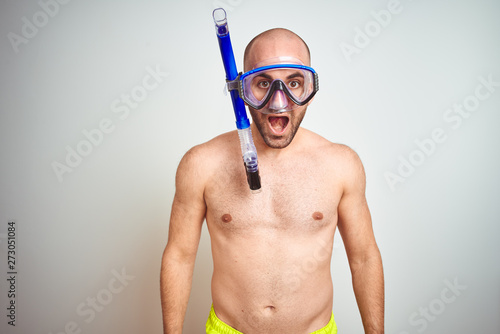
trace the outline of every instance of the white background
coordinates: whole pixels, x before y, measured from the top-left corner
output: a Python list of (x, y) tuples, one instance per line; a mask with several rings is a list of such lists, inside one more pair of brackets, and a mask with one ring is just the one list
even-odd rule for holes
[[(247, 0), (193, 1), (73, 1), (53, 7), (51, 15), (44, 14), (38, 1), (2, 0), (0, 4), (0, 310), (1, 333), (161, 333), (159, 280), (160, 259), (167, 239), (170, 208), (174, 194), (174, 176), (179, 160), (190, 147), (235, 128), (230, 99), (223, 94), (224, 75), (211, 15), (214, 7), (226, 7), (238, 69), (242, 68), (243, 49), (255, 34), (274, 27), (290, 28), (306, 40), (312, 52), (312, 65), (320, 75), (320, 89), (302, 125), (335, 142), (347, 144), (358, 152), (366, 168), (368, 201), (371, 209), (376, 236), (383, 256), (386, 281), (386, 334), (500, 332), (500, 268), (498, 264), (500, 221), (499, 128), (500, 87), (494, 86), (486, 99), (473, 98), (482, 77), (500, 83), (500, 2), (492, 0), (402, 0), (383, 28), (372, 15), (386, 9), (390, 1), (253, 1)], [(332, 265), (335, 291), (334, 310), (340, 333), (363, 333), (350, 281), (350, 274), (341, 240), (337, 237)], [(184, 333), (203, 333), (210, 306), (211, 259), (209, 237), (204, 226)], [(7, 221), (17, 221), (16, 327), (8, 326)], [(122, 94), (139, 94), (149, 68), (163, 73), (157, 84), (128, 115), (116, 110)], [(68, 148), (87, 153), (58, 177), (53, 164), (66, 164)], [(106, 118), (113, 126), (91, 146), (82, 131), (93, 131)], [(449, 108), (465, 103), (473, 110), (467, 118), (448, 113)], [(391, 186), (385, 176), (398, 173), (398, 167), (405, 176)], [(432, 145), (427, 140), (437, 128), (442, 142)], [(404, 170), (400, 159), (411, 160), (419, 166)], [(341, 49), (348, 44), (359, 49), (349, 56)], [(37, 32), (24, 27), (27, 21), (38, 24)], [(416, 141), (427, 142), (427, 155), (417, 146)], [(359, 30), (369, 29), (369, 41), (360, 37)], [(117, 272), (126, 274), (125, 284), (116, 279)], [(446, 282), (459, 285), (460, 289), (450, 290)], [(24, 43), (12, 43), (14, 34)]]

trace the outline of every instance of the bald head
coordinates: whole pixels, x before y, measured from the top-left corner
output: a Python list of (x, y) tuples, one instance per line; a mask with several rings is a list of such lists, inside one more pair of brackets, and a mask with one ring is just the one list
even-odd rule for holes
[(296, 34), (289, 30), (281, 28), (277, 28), (268, 30), (254, 37), (246, 47), (244, 55), (244, 72), (251, 70), (258, 63), (266, 59), (287, 56), (296, 58), (300, 60), (306, 65), (310, 66), (310, 52), (306, 43)]

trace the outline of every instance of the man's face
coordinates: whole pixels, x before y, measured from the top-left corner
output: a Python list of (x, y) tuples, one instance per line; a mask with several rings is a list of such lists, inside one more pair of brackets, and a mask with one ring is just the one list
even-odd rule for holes
[[(257, 110), (249, 106), (251, 117), (264, 141), (269, 147), (279, 149), (287, 147), (292, 141), (299, 128), (306, 111), (309, 103), (303, 106), (296, 106), (282, 91), (277, 90), (263, 109)], [(248, 65), (252, 68), (263, 66), (260, 64), (271, 65), (274, 63), (267, 61), (270, 59), (277, 59), (280, 57), (292, 57), (309, 66), (309, 57), (304, 45), (300, 40), (287, 38), (280, 39), (275, 38), (260, 41), (254, 44), (251, 50), (251, 54)], [(284, 80), (288, 75), (288, 71), (283, 71), (282, 76), (278, 70), (275, 72), (276, 78), (269, 78), (271, 82), (274, 79), (280, 79)], [(288, 109), (284, 106), (293, 104), (296, 108), (290, 111), (278, 111), (281, 109)]]

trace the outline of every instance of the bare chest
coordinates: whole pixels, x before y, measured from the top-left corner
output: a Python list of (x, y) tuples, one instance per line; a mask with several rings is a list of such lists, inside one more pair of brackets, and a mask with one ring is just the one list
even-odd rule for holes
[(337, 221), (337, 207), (342, 192), (333, 175), (326, 175), (320, 170), (313, 171), (309, 164), (304, 166), (298, 165), (288, 168), (275, 169), (270, 165), (264, 165), (261, 169), (262, 189), (260, 193), (255, 194), (250, 192), (246, 183), (243, 167), (237, 168), (229, 168), (217, 175), (206, 193), (207, 215), (207, 223), (228, 233), (254, 233), (276, 231), (296, 233), (304, 233), (318, 231), (328, 226), (335, 228)]

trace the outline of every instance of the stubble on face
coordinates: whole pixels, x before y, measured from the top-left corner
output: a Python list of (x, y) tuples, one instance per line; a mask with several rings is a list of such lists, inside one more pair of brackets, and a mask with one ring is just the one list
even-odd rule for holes
[[(266, 145), (274, 149), (283, 149), (290, 145), (300, 127), (300, 125), (305, 115), (306, 107), (295, 109), (289, 112), (278, 114), (270, 114), (264, 115), (259, 111), (249, 107), (252, 119)], [(271, 129), (272, 125), (271, 123), (272, 117), (285, 117), (289, 119), (282, 134), (276, 134)]]

